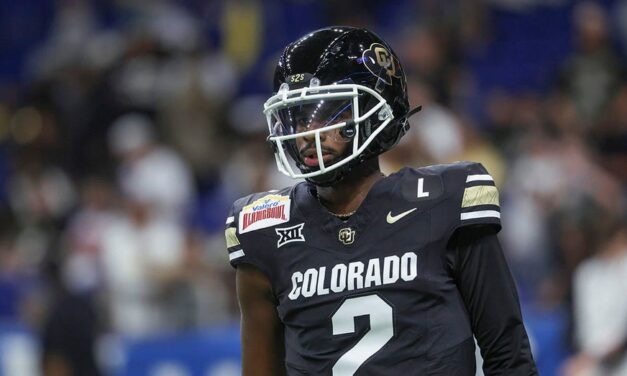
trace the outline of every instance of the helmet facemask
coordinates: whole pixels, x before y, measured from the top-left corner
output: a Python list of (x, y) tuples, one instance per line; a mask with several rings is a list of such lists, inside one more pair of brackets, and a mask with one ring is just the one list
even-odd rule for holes
[[(314, 77), (309, 80), (309, 86), (292, 88), (286, 83), (282, 84), (277, 94), (270, 98), (264, 105), (264, 110), (270, 135), (267, 140), (272, 143), (279, 171), (293, 178), (305, 178), (320, 185), (325, 181), (335, 181), (340, 167), (345, 166), (351, 162), (358, 163), (364, 159), (366, 149), (391, 122), (394, 118), (391, 108), (380, 94), (368, 87), (352, 83), (344, 83), (328, 85), (320, 85), (318, 79)], [(329, 136), (336, 146), (346, 143), (341, 154), (326, 147), (324, 141)], [(288, 155), (293, 159), (300, 172), (295, 171), (288, 159)], [(325, 179), (326, 175), (332, 178)]]

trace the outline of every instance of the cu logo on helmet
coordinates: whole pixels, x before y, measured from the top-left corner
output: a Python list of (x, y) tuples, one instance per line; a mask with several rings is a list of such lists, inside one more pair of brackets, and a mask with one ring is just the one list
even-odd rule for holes
[(386, 69), (388, 76), (395, 76), (395, 67), (393, 62), (393, 58), (385, 47), (378, 46), (374, 48), (374, 52), (376, 57), (377, 63), (381, 66)]
[(344, 245), (348, 245), (353, 243), (355, 239), (355, 231), (350, 228), (342, 228), (339, 232), (339, 241), (343, 243)]
[(392, 85), (393, 81), (393, 77), (400, 78), (400, 67), (398, 67), (398, 63), (388, 48), (378, 43), (373, 43), (370, 48), (364, 51), (362, 55), (362, 60), (366, 68), (374, 75), (379, 78), (388, 85)]

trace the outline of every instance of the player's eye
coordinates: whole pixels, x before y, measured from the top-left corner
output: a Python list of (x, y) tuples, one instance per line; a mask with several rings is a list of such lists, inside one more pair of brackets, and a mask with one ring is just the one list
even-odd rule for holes
[(352, 119), (352, 113), (349, 111), (343, 111), (334, 118), (333, 123), (339, 123), (344, 122), (348, 120)]
[(298, 132), (301, 132), (307, 130), (309, 127), (310, 122), (309, 121), (306, 117), (302, 116), (300, 116), (295, 119), (296, 128)]

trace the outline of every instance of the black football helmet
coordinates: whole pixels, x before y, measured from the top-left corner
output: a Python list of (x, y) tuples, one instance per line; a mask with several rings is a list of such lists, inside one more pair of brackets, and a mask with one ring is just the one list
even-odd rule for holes
[[(279, 60), (274, 77), (274, 95), (265, 102), (264, 109), (270, 133), (268, 140), (274, 148), (277, 165), (281, 172), (294, 178), (304, 178), (318, 185), (330, 185), (339, 180), (356, 165), (389, 149), (407, 132), (409, 111), (405, 75), (396, 55), (387, 43), (373, 33), (365, 29), (341, 26), (325, 28), (309, 33), (286, 47)], [(325, 161), (321, 137), (322, 133), (326, 137), (334, 137), (334, 141), (351, 142), (344, 155)], [(298, 137), (308, 137), (315, 146), (315, 151), (304, 157), (295, 145)], [(291, 156), (300, 172), (295, 172), (286, 155)]]

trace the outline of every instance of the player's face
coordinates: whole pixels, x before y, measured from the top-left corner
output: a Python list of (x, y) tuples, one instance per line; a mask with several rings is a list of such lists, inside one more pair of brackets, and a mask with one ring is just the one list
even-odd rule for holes
[[(338, 110), (334, 108), (335, 112), (318, 114), (310, 109), (304, 108), (303, 111), (295, 113), (295, 118), (296, 132), (301, 133), (327, 127), (352, 120), (352, 111), (349, 107)], [(335, 160), (344, 155), (350, 144), (350, 138), (345, 137), (342, 133), (342, 128), (337, 128), (320, 132), (320, 143), (322, 156), (325, 166), (329, 166), (333, 164)], [(295, 138), (297, 150), (305, 165), (311, 167), (315, 167), (319, 166), (319, 162), (314, 133)]]

